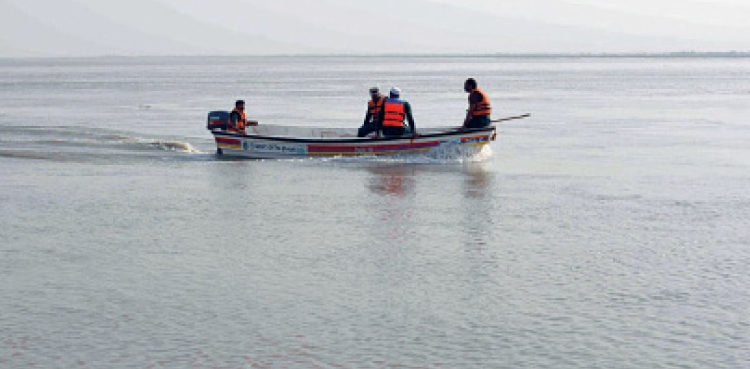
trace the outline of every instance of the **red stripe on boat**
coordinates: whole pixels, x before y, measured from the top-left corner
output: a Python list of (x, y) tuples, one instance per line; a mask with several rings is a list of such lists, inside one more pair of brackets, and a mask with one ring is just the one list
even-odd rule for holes
[(404, 150), (428, 147), (436, 146), (439, 145), (439, 141), (429, 141), (424, 142), (401, 144), (368, 145), (356, 146), (334, 145), (308, 145), (308, 152), (370, 152), (385, 151)]
[(241, 145), (241, 140), (237, 139), (228, 138), (220, 137), (215, 137), (215, 139), (217, 143), (221, 143), (235, 145)]

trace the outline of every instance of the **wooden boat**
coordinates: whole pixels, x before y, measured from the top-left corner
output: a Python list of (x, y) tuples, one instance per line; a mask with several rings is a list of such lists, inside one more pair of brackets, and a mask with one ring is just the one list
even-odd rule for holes
[(459, 145), (479, 149), (496, 138), (495, 126), (479, 129), (474, 129), (461, 132), (454, 128), (444, 129), (421, 129), (417, 138), (407, 137), (384, 138), (356, 137), (356, 129), (312, 128), (266, 125), (247, 127), (246, 134), (242, 134), (220, 130), (213, 130), (218, 155), (251, 158), (289, 158), (315, 156), (356, 156), (379, 155), (400, 155), (420, 153), (449, 145)]
[[(496, 138), (496, 127), (492, 125), (484, 128), (462, 130), (456, 127), (418, 129), (418, 137), (357, 137), (357, 128), (320, 128), (273, 125), (267, 124), (248, 126), (244, 134), (225, 130), (229, 112), (210, 112), (207, 127), (214, 136), (217, 147), (217, 154), (231, 157), (254, 158), (292, 158), (318, 156), (362, 156), (385, 155), (405, 155), (422, 153), (450, 146), (466, 148), (464, 153), (478, 152)], [(492, 122), (523, 118), (527, 115), (501, 119)]]

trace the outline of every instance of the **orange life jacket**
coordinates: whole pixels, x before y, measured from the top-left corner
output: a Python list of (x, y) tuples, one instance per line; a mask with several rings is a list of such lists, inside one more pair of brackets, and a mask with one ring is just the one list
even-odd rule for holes
[[(478, 88), (471, 91), (473, 92), (477, 92), (481, 95), (482, 99), (474, 105), (474, 107), (471, 113), (472, 116), (489, 115), (491, 114), (491, 106), (490, 101), (486, 93)], [(470, 108), (472, 104), (471, 99), (471, 92), (469, 95), (469, 100)]]
[(239, 131), (244, 131), (247, 123), (246, 113), (243, 111), (238, 110), (235, 106), (232, 112), (233, 113), (237, 113), (239, 117), (237, 121), (237, 125), (235, 126), (231, 126), (233, 123), (231, 117), (230, 120), (230, 127), (235, 129)]
[(372, 121), (376, 120), (385, 100), (385, 96), (379, 96), (377, 100), (373, 101), (372, 99), (368, 101), (368, 112), (370, 116)]
[(404, 103), (400, 100), (393, 100), (389, 98), (385, 100), (384, 105), (384, 117), (382, 125), (385, 127), (402, 127), (405, 119), (405, 108)]

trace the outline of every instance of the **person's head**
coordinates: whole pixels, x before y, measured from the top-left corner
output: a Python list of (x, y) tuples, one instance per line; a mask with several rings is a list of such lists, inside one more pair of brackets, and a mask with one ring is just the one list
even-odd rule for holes
[(235, 107), (239, 110), (244, 110), (245, 106), (245, 101), (243, 100), (237, 100), (235, 103)]
[(390, 91), (390, 97), (393, 98), (399, 98), (400, 96), (401, 90), (397, 87), (392, 87)]
[(376, 87), (371, 87), (369, 90), (370, 97), (374, 100), (378, 98), (380, 96), (380, 92), (379, 87), (375, 86)]
[(465, 93), (466, 92), (470, 92), (475, 89), (477, 88), (477, 82), (473, 78), (469, 78), (465, 81), (464, 86)]

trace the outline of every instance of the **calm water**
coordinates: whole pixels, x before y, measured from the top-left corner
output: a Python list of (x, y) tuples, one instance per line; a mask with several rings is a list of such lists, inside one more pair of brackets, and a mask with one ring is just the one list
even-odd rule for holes
[[(127, 58), (28, 60), (0, 60), (0, 368), (750, 368), (750, 190), (750, 58), (423, 58), (267, 57), (263, 58)], [(230, 108), (236, 97), (248, 99), (249, 115), (265, 123), (356, 128), (362, 121), (369, 85), (399, 86), (414, 108), (417, 127), (457, 125), (466, 109), (462, 82), (473, 75), (493, 99), (497, 117), (531, 112), (533, 118), (501, 124), (498, 140), (481, 156), (430, 155), (409, 159), (325, 159), (282, 161), (218, 161), (204, 122), (207, 110)]]

